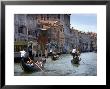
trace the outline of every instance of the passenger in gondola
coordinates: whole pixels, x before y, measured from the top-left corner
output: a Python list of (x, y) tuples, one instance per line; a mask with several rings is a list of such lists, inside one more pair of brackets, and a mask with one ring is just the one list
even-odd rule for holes
[(30, 66), (31, 67), (35, 66), (34, 65), (33, 62), (27, 61), (26, 65)]
[(29, 56), (28, 58), (28, 62), (27, 60), (26, 64), (32, 67), (33, 65), (34, 67), (34, 64), (31, 58)]
[(77, 50), (77, 55), (80, 56), (80, 52), (81, 51)]
[(41, 61), (37, 61), (36, 64), (41, 67), (43, 66), (43, 63)]

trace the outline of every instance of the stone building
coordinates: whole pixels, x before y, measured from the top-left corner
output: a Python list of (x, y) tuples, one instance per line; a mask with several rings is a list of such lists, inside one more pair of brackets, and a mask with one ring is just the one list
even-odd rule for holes
[(95, 33), (89, 33), (91, 41), (91, 44), (90, 51), (97, 51), (97, 34)]
[(65, 50), (63, 49), (67, 49), (71, 46), (69, 46), (69, 42), (68, 42), (70, 37), (68, 36), (70, 35), (69, 32), (70, 26), (69, 28), (70, 24), (70, 15), (64, 14), (38, 14), (37, 17), (37, 22), (42, 25), (42, 27), (49, 30), (49, 34), (48, 37), (49, 41), (49, 45), (53, 46), (54, 48), (55, 46), (61, 51)]
[(73, 28), (72, 27), (70, 31), (71, 37), (70, 36), (71, 42), (71, 49), (76, 48), (80, 47), (79, 46), (79, 31)]
[(37, 32), (36, 34), (37, 26), (36, 16), (35, 15), (27, 14), (15, 14), (14, 17), (14, 48), (15, 52), (25, 49), (27, 49), (27, 47), (29, 44), (29, 42), (31, 42), (35, 44), (37, 44), (36, 41), (36, 36)]
[[(53, 49), (58, 49), (58, 51), (65, 52), (70, 52), (70, 49), (71, 51), (73, 47), (79, 48), (82, 51), (90, 51), (97, 50), (97, 35), (98, 34), (89, 32), (87, 33), (83, 32), (76, 30), (78, 29), (70, 28), (70, 14), (15, 14), (14, 19), (14, 29), (15, 27), (14, 33), (15, 51), (19, 51), (27, 47), (29, 42), (31, 42), (36, 46), (37, 44), (38, 46), (38, 40), (41, 28), (42, 29), (46, 29), (47, 31), (48, 42), (46, 44), (49, 50), (52, 46)], [(35, 48), (37, 47), (33, 47)]]
[(77, 48), (82, 52), (95, 51), (97, 50), (97, 34), (96, 33), (88, 32), (82, 32), (77, 30), (73, 28), (72, 27), (70, 31), (71, 33), (71, 39), (70, 37), (71, 41), (71, 44), (74, 49), (74, 47)]

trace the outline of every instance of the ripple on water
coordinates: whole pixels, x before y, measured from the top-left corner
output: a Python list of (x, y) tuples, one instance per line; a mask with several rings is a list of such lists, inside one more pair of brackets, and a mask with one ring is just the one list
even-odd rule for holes
[(96, 76), (97, 74), (97, 57), (96, 53), (82, 53), (81, 55), (81, 59), (82, 59), (80, 63), (80, 65), (71, 64), (71, 62), (72, 56), (68, 54), (69, 55), (63, 55), (58, 59), (60, 60), (52, 61), (50, 57), (47, 60), (45, 65), (44, 66), (44, 71), (35, 72), (31, 73), (25, 73), (22, 69), (19, 63), (15, 63), (14, 66), (14, 75), (19, 76)]

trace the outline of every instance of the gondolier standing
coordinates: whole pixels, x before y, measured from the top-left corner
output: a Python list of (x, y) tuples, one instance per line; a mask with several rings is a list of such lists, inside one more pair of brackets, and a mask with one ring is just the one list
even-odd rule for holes
[(21, 59), (24, 59), (26, 55), (26, 53), (24, 49), (21, 51), (20, 50), (21, 55)]
[(72, 51), (73, 59), (74, 59), (76, 51), (76, 49), (74, 47)]
[(32, 57), (32, 43), (28, 48), (29, 57)]

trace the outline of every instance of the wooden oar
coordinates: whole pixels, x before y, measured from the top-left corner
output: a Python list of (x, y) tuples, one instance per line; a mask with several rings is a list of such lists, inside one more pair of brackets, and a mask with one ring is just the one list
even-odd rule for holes
[(28, 57), (32, 62), (40, 68), (40, 70), (42, 70), (44, 72), (40, 66), (31, 59)]
[(85, 62), (81, 60), (84, 64), (85, 64)]

